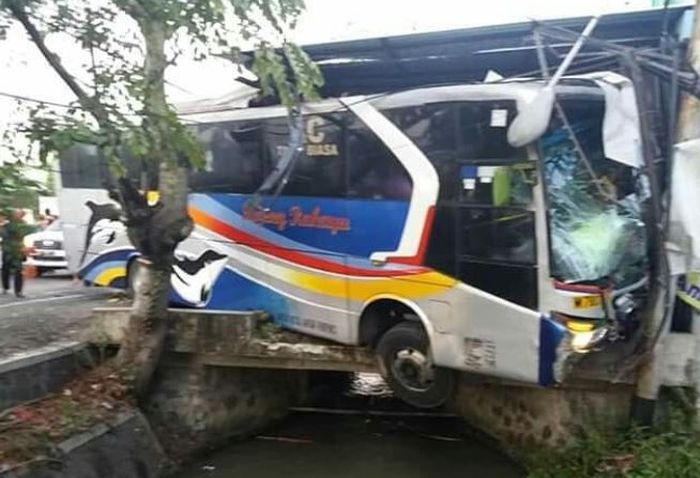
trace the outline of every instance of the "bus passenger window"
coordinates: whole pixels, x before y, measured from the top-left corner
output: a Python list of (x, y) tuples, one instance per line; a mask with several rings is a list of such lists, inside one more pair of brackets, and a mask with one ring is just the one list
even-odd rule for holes
[[(282, 192), (283, 195), (298, 196), (333, 197), (342, 197), (346, 196), (345, 177), (345, 159), (342, 130), (343, 118), (340, 114), (306, 115), (304, 119), (305, 135), (304, 151), (297, 159), (288, 181)], [(288, 147), (289, 139), (289, 129), (286, 118), (266, 120), (265, 137), (266, 153), (269, 160), (269, 169), (280, 159)]]
[(458, 167), (456, 163), (457, 155), (457, 109), (455, 103), (439, 103), (425, 105), (396, 108), (383, 111), (386, 116), (399, 127), (402, 131), (426, 156), (434, 166), (439, 177), (441, 185), (439, 192), (440, 199), (454, 198), (457, 193), (457, 186), (454, 180), (458, 173)]
[(461, 251), (462, 255), (470, 259), (490, 260), (521, 264), (535, 264), (536, 260), (535, 243), (534, 216), (532, 212), (519, 209), (495, 208), (470, 208), (466, 207), (459, 210), (462, 236)]
[(366, 127), (360, 120), (353, 118), (346, 127), (347, 152), (349, 159), (349, 188), (348, 193), (351, 197), (381, 200), (409, 200), (412, 192), (412, 181), (407, 172), (394, 155), (373, 132)]
[(456, 157), (457, 138), (456, 117), (456, 109), (453, 104), (446, 104), (440, 103), (417, 106), (397, 108), (384, 111), (385, 115), (401, 129), (403, 133), (411, 139), (432, 162), (453, 161)]
[(252, 193), (257, 189), (263, 180), (263, 165), (261, 155), (261, 128), (258, 122), (229, 122), (215, 124), (201, 125), (198, 130), (198, 135), (203, 144), (205, 153), (205, 165), (203, 170), (191, 172), (190, 185), (193, 192)]
[(459, 111), (460, 139), (460, 159), (469, 161), (488, 160), (496, 160), (506, 162), (511, 162), (525, 159), (525, 150), (513, 148), (507, 141), (507, 133), (508, 127), (516, 115), (517, 109), (514, 101), (487, 101), (482, 102), (466, 102), (460, 103)]
[(96, 146), (85, 144), (76, 144), (67, 150), (62, 152), (59, 157), (61, 180), (63, 187), (70, 188), (102, 188), (104, 179), (108, 177), (105, 170), (106, 164), (99, 152)]

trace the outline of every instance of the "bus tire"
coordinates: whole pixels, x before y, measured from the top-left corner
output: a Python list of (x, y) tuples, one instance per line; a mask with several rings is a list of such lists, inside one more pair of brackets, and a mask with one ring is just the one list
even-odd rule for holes
[(433, 366), (430, 357), (430, 345), (428, 336), (420, 323), (405, 321), (396, 325), (383, 334), (377, 345), (376, 351), (380, 364), (382, 374), (396, 396), (411, 405), (422, 408), (435, 408), (444, 404), (451, 394), (454, 386), (454, 372), (444, 368)]

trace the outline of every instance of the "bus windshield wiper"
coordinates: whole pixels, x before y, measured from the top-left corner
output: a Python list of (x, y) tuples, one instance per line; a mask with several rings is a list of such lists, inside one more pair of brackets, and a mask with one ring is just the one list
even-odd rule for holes
[[(289, 111), (288, 117), (289, 139), (288, 146), (270, 174), (266, 178), (245, 206), (257, 209), (269, 209), (274, 203), (287, 183), (290, 176), (294, 169), (297, 160), (303, 150), (303, 143), (304, 139), (303, 128), (303, 116), (301, 110), (301, 106), (297, 105)], [(262, 196), (272, 194), (271, 203), (266, 208), (262, 204)]]

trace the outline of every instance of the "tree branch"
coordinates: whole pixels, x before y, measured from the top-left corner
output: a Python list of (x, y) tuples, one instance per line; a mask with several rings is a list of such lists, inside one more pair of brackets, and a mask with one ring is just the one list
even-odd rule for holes
[(20, 2), (16, 0), (11, 0), (7, 2), (7, 7), (14, 18), (21, 23), (25, 30), (46, 60), (53, 69), (76, 96), (79, 102), (84, 109), (93, 115), (99, 126), (107, 131), (111, 131), (109, 115), (106, 109), (98, 102), (94, 101), (93, 97), (85, 90), (81, 87), (76, 78), (68, 72), (61, 62), (57, 54), (53, 53), (47, 46), (43, 36), (31, 20), (28, 13)]
[(89, 104), (90, 98), (89, 94), (78, 84), (76, 79), (70, 74), (62, 64), (58, 56), (51, 51), (47, 46), (42, 35), (31, 21), (28, 14), (19, 1), (9, 1), (7, 3), (12, 16), (20, 22), (36, 46), (50, 65), (77, 97), (80, 102)]

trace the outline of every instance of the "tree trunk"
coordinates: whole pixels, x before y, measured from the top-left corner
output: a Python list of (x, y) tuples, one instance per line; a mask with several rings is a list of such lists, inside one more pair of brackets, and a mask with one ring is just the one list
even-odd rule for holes
[[(140, 210), (132, 204), (127, 207), (127, 223), (129, 236), (133, 244), (142, 254), (136, 264), (134, 287), (134, 300), (127, 330), (118, 358), (119, 363), (129, 370), (136, 395), (143, 396), (154, 372), (163, 349), (167, 328), (167, 316), (168, 296), (175, 248), (192, 230), (192, 222), (187, 213), (187, 170), (182, 167), (163, 163), (160, 170), (159, 181), (159, 199), (156, 205), (150, 206), (144, 201)], [(130, 214), (138, 216), (139, 212), (148, 214), (148, 219), (140, 222), (129, 218)]]
[(179, 243), (189, 235), (193, 226), (187, 212), (187, 169), (178, 163), (176, 151), (169, 140), (171, 115), (166, 100), (164, 85), (164, 72), (167, 65), (164, 48), (168, 34), (166, 25), (144, 19), (139, 24), (146, 42), (144, 110), (145, 116), (143, 128), (150, 137), (149, 161), (159, 163), (159, 196), (156, 205), (148, 205), (144, 192), (138, 193), (128, 181), (120, 181), (121, 202), (126, 212), (128, 233), (131, 242), (142, 254), (137, 267), (132, 310), (124, 341), (117, 360), (129, 370), (136, 396), (142, 398), (156, 368), (163, 349), (167, 328), (167, 306), (174, 252)]

